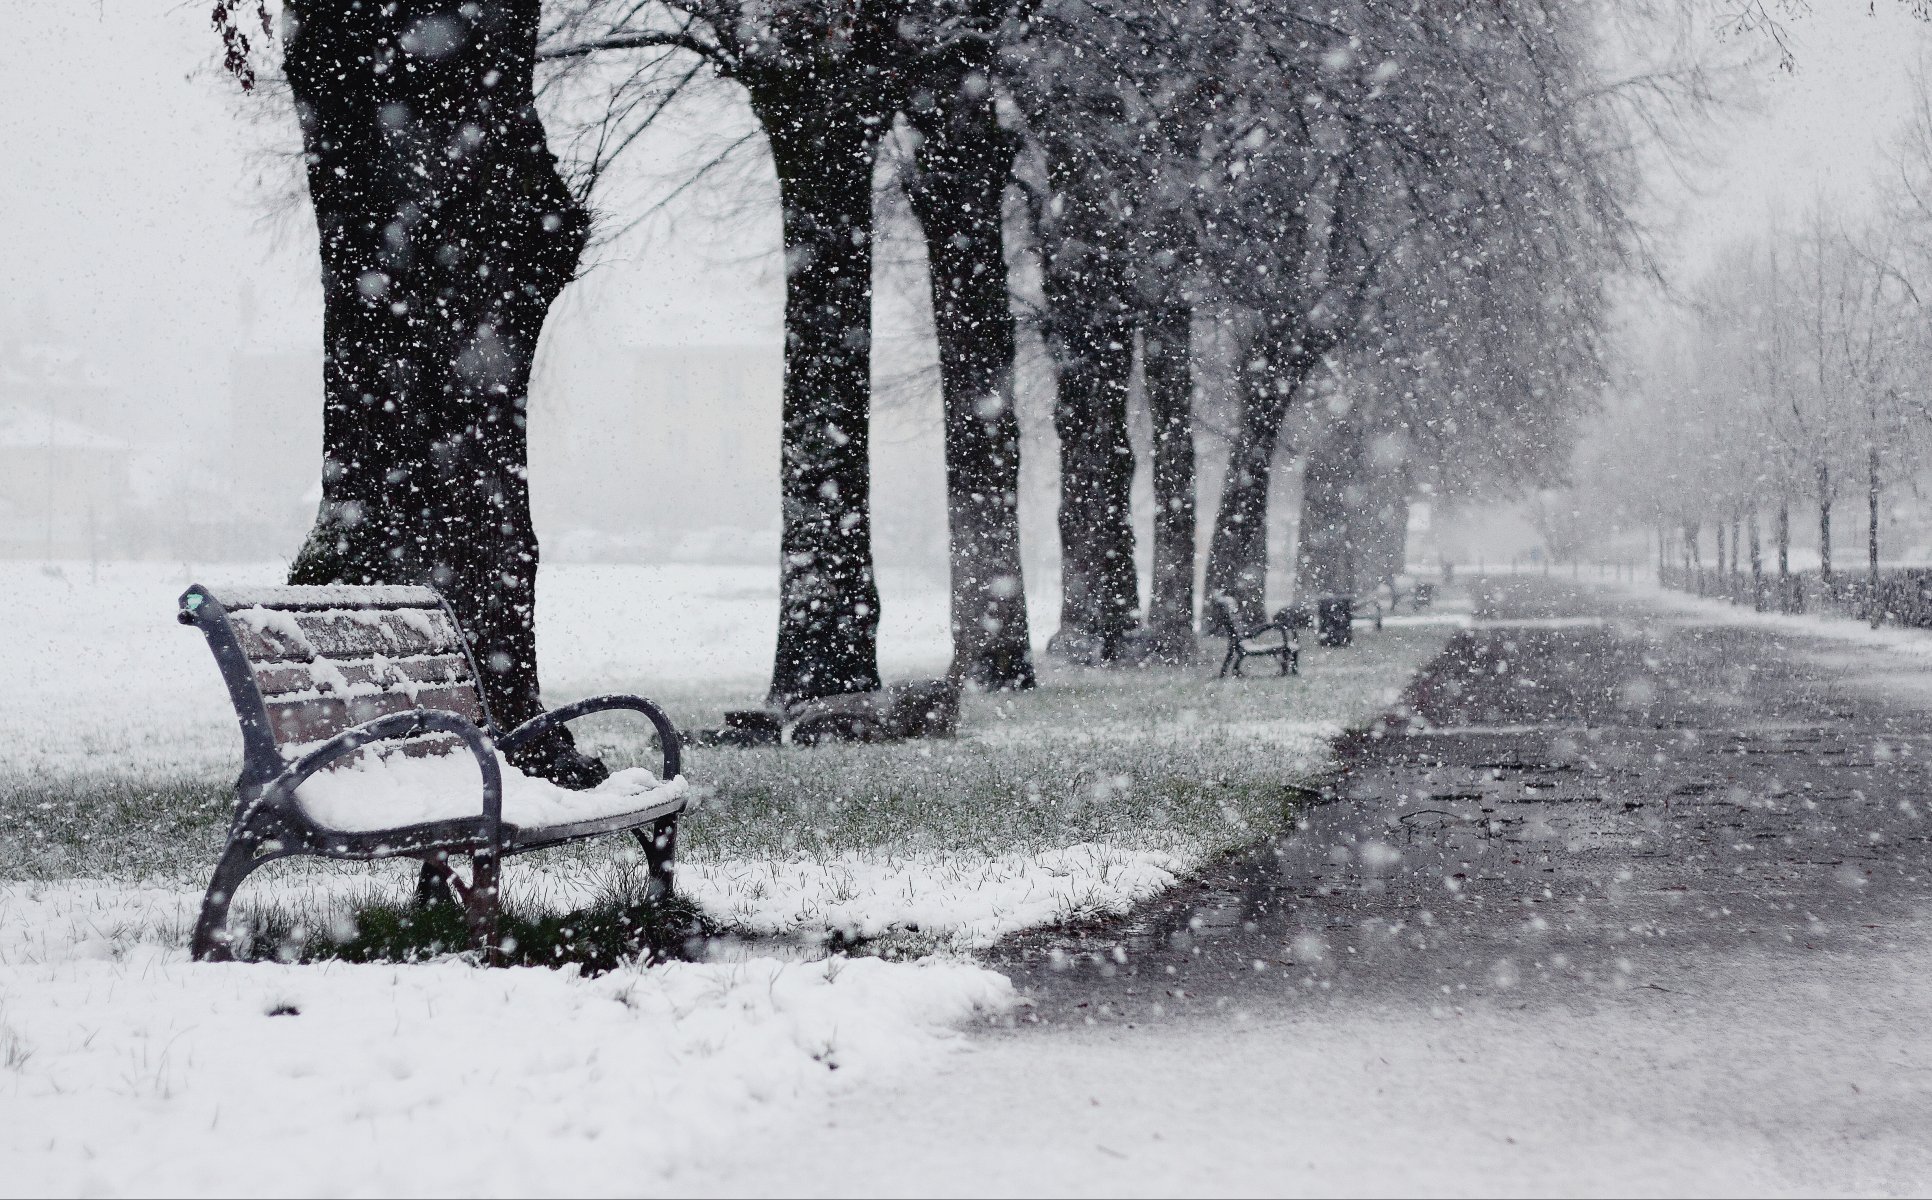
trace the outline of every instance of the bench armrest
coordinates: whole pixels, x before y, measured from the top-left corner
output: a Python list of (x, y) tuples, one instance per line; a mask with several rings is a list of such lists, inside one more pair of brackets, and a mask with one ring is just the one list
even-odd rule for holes
[(581, 717), (604, 711), (626, 710), (638, 712), (650, 720), (659, 736), (663, 752), (662, 778), (667, 781), (676, 778), (681, 772), (681, 739), (667, 715), (654, 703), (641, 697), (628, 695), (606, 695), (586, 699), (540, 714), (501, 737), (497, 745), (507, 754), (512, 752), (534, 737)]
[(303, 756), (277, 775), (264, 789), (251, 808), (293, 801), (295, 791), (304, 781), (328, 765), (372, 743), (407, 738), (433, 732), (449, 733), (460, 739), (477, 762), (482, 775), (483, 815), (492, 833), (492, 842), (501, 848), (502, 776), (495, 750), (487, 733), (462, 715), (444, 710), (417, 709), (387, 715), (343, 731)]

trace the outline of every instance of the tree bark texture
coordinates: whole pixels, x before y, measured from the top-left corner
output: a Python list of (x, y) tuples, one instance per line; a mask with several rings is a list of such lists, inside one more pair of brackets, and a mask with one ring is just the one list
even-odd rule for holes
[(1778, 509), (1776, 524), (1776, 535), (1778, 562), (1778, 573), (1781, 581), (1789, 577), (1789, 557), (1791, 528), (1789, 502), (1781, 498)]
[[(559, 176), (532, 102), (539, 0), (406, 0), (386, 5), (291, 0), (285, 66), (301, 120), (310, 196), (317, 220), (324, 298), (324, 490), (316, 524), (290, 568), (291, 583), (430, 583), (448, 598), (478, 657), (484, 694), (497, 721), (508, 728), (542, 712), (533, 623), (538, 547), (529, 507), (525, 426), (530, 370), (547, 311), (577, 270), (589, 220)], [(598, 777), (602, 766), (571, 754), (566, 734), (533, 752), (533, 764), (563, 778)]]
[(1831, 511), (1832, 505), (1829, 466), (1821, 461), (1816, 468), (1820, 543), (1820, 578), (1828, 586), (1833, 580), (1831, 533)]
[(1130, 500), (1135, 463), (1128, 435), (1127, 406), (1132, 366), (1132, 324), (1126, 312), (1111, 305), (1093, 306), (1065, 293), (1055, 300), (1059, 367), (1054, 422), (1060, 443), (1061, 483), (1058, 519), (1062, 564), (1062, 622), (1053, 639), (1053, 650), (1079, 662), (1108, 662), (1117, 657), (1123, 637), (1135, 624), (1139, 601)]
[(1357, 592), (1362, 558), (1357, 526), (1364, 500), (1364, 439), (1359, 428), (1348, 422), (1333, 426), (1321, 440), (1309, 449), (1303, 476), (1301, 520), (1297, 550), (1296, 596), (1303, 599), (1331, 595), (1353, 596)]
[(1190, 662), (1196, 655), (1194, 599), (1197, 527), (1195, 449), (1192, 410), (1191, 310), (1183, 306), (1163, 306), (1144, 315), (1142, 327), (1143, 384), (1152, 422), (1153, 563), (1147, 622), (1157, 656), (1168, 662)]
[(1392, 580), (1406, 570), (1407, 531), (1410, 503), (1410, 480), (1406, 464), (1396, 464), (1387, 468), (1377, 467), (1364, 471), (1362, 485), (1365, 503), (1357, 510), (1358, 583), (1364, 587), (1374, 587)]
[(1266, 525), (1272, 465), (1282, 424), (1302, 386), (1320, 359), (1320, 351), (1293, 334), (1280, 334), (1262, 342), (1255, 351), (1243, 355), (1244, 366), (1237, 374), (1239, 421), (1230, 446), (1230, 459), (1211, 538), (1205, 584), (1208, 595), (1224, 593), (1232, 599), (1242, 620), (1253, 625), (1265, 619)]
[(1018, 507), (1021, 434), (1014, 402), (1016, 323), (1011, 310), (1003, 225), (1004, 196), (1016, 151), (1016, 137), (1000, 127), (986, 71), (963, 59), (931, 83), (936, 102), (910, 117), (921, 138), (906, 192), (926, 237), (944, 413), (951, 579), (952, 675), (984, 689), (1031, 688), (1035, 682), (1022, 569)]
[(1749, 562), (1751, 574), (1753, 602), (1755, 610), (1762, 611), (1764, 607), (1762, 552), (1758, 509), (1754, 506), (1749, 512), (1748, 525), (1750, 540)]
[(1730, 585), (1726, 565), (1726, 552), (1727, 548), (1725, 523), (1721, 514), (1715, 523), (1716, 551), (1715, 568), (1718, 584), (1724, 591), (1728, 599), (1730, 595)]
[(1882, 621), (1883, 609), (1880, 593), (1879, 545), (1880, 495), (1880, 452), (1875, 445), (1868, 447), (1868, 603), (1870, 624), (1876, 629)]
[(799, 88), (789, 79), (747, 85), (767, 134), (780, 186), (786, 269), (786, 347), (782, 405), (780, 613), (770, 699), (779, 704), (880, 688), (877, 657), (879, 602), (871, 542), (869, 425), (873, 235), (873, 168), (881, 123), (870, 122), (835, 89)]

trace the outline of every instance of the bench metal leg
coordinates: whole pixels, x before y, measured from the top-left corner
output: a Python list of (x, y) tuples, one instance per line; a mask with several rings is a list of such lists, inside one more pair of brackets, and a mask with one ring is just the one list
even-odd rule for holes
[(453, 905), (459, 902), (452, 886), (453, 873), (447, 864), (447, 855), (440, 853), (434, 857), (423, 861), (413, 900), (414, 906), (419, 909), (427, 908), (437, 905)]
[(472, 854), (471, 879), (466, 883), (449, 863), (447, 852), (439, 851), (423, 860), (414, 899), (418, 909), (438, 903), (461, 903), (474, 947), (482, 956), (487, 965), (501, 965), (502, 949), (499, 936), (500, 894), (500, 856), (488, 851)]
[(668, 898), (674, 893), (674, 881), (677, 822), (676, 816), (661, 818), (646, 828), (634, 830), (645, 856), (650, 884), (650, 899), (655, 902)]
[(233, 952), (226, 926), (231, 902), (240, 885), (254, 869), (274, 856), (257, 856), (259, 841), (254, 835), (245, 833), (231, 839), (216, 868), (200, 912), (191, 944), (191, 957), (198, 961), (232, 961)]
[(492, 966), (502, 965), (502, 948), (498, 933), (500, 901), (500, 858), (496, 853), (488, 851), (472, 855), (472, 880), (464, 900), (467, 920), (475, 947), (481, 954), (486, 964)]

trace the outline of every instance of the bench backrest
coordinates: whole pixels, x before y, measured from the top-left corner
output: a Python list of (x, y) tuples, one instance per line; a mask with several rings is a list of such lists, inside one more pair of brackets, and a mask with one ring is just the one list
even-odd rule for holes
[(468, 646), (444, 600), (430, 588), (389, 586), (280, 587), (215, 591), (194, 584), (181, 597), (180, 621), (200, 627), (221, 666), (245, 738), (245, 778), (266, 779), (309, 748), (349, 728), (387, 714), (419, 708), (453, 711), (489, 730), (490, 722)]

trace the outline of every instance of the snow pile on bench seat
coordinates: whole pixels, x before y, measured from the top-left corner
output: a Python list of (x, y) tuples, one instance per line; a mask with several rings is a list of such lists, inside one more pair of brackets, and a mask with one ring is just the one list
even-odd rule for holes
[[(482, 812), (481, 771), (468, 753), (420, 756), (392, 753), (384, 756), (364, 755), (360, 760), (314, 775), (297, 789), (297, 802), (310, 819), (325, 828), (342, 832), (371, 832), (448, 819), (477, 816)], [(503, 823), (521, 828), (546, 828), (638, 812), (682, 800), (687, 789), (683, 775), (666, 782), (641, 766), (618, 771), (594, 790), (570, 790), (519, 770), (498, 754), (503, 783)]]

